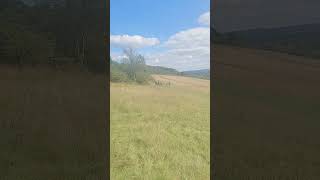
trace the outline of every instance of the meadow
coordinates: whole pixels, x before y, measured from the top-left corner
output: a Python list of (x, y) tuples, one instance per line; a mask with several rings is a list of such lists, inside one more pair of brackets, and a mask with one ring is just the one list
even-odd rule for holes
[(214, 60), (213, 102), (212, 121), (214, 177), (219, 180), (250, 179), (272, 179), (315, 180), (320, 178), (320, 145), (318, 139), (320, 135), (320, 94), (320, 75), (320, 60), (267, 51), (227, 46), (216, 44), (213, 50), (215, 55)]
[(110, 98), (111, 117), (110, 121), (111, 154), (110, 152), (111, 164), (111, 179), (117, 180), (128, 179), (146, 180), (153, 179), (188, 179), (201, 180), (209, 179), (210, 173), (210, 81), (185, 77), (158, 75), (153, 75), (153, 77), (159, 84), (140, 85), (132, 83), (111, 83)]
[(46, 179), (50, 180), (65, 179), (86, 179), (90, 180), (105, 179), (106, 173), (107, 150), (106, 115), (107, 102), (106, 83), (106, 76), (99, 74), (94, 74), (86, 71), (82, 71), (77, 68), (65, 69), (56, 69), (49, 67), (26, 67), (19, 69), (15, 67), (2, 65), (0, 68), (0, 85), (1, 83), (0, 109), (0, 180), (27, 180)]

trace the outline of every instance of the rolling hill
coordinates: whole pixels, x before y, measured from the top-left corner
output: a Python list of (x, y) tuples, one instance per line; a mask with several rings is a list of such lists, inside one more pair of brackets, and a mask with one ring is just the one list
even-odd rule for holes
[(160, 66), (153, 66), (147, 65), (147, 71), (152, 74), (156, 74), (171, 75), (178, 75), (181, 73), (175, 69), (171, 68), (164, 67)]
[(181, 72), (181, 75), (184, 76), (193, 77), (203, 79), (210, 79), (210, 70), (208, 69), (201, 69), (201, 70), (185, 71)]
[(213, 113), (213, 159), (215, 165), (216, 179), (238, 179), (238, 177), (265, 177), (266, 179), (276, 177), (288, 177), (293, 180), (292, 172), (296, 172), (299, 167), (299, 179), (320, 179), (319, 167), (313, 164), (320, 164), (320, 157), (318, 153), (318, 142), (313, 138), (319, 136), (319, 118), (320, 98), (319, 93), (320, 87), (319, 83), (320, 61), (304, 57), (269, 51), (216, 44), (213, 50), (215, 55), (214, 66), (214, 81), (212, 101)]
[[(183, 71), (181, 72), (175, 69), (166, 67), (159, 66), (155, 66), (147, 65), (146, 67), (146, 71), (151, 74), (166, 75), (174, 75), (190, 77), (198, 78), (203, 79), (210, 79), (210, 71), (209, 69), (205, 69), (188, 71)], [(121, 69), (121, 63), (111, 60), (111, 63), (110, 68), (113, 69)]]
[(310, 24), (291, 26), (286, 27), (270, 28), (265, 28), (253, 29), (237, 31), (222, 33), (217, 33), (216, 31), (212, 30), (214, 34), (214, 42), (218, 44), (224, 44), (242, 47), (275, 51), (295, 55), (308, 57), (313, 58), (320, 58), (320, 38), (319, 34), (320, 30), (320, 23), (318, 24)]

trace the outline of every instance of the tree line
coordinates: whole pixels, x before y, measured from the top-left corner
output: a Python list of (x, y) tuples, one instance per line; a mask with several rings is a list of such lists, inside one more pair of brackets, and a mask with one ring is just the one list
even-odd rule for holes
[(50, 58), (66, 57), (76, 63), (80, 63), (92, 70), (97, 71), (105, 71), (106, 67), (106, 46), (103, 40), (106, 30), (106, 16), (105, 12), (106, 2), (98, 0), (61, 0), (57, 1), (47, 0), (0, 0), (0, 64), (10, 64), (22, 66), (31, 65), (47, 64)]

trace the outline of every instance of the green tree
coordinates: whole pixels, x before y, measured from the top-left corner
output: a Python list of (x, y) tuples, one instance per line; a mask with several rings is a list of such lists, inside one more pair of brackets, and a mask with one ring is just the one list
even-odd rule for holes
[(5, 57), (1, 60), (2, 63), (17, 64), (21, 66), (24, 64), (31, 64), (33, 65), (41, 63), (46, 63), (49, 56), (53, 53), (54, 47), (46, 34), (31, 31), (23, 26), (7, 23), (2, 22), (1, 25), (0, 33), (3, 38), (2, 41), (2, 50)]
[(133, 81), (140, 83), (144, 83), (147, 82), (148, 78), (150, 77), (146, 69), (146, 67), (145, 58), (141, 55), (136, 52), (131, 48), (126, 48), (128, 49), (124, 49), (124, 53), (126, 56), (127, 57), (122, 59), (122, 63), (124, 66), (124, 70), (127, 74), (128, 78)]
[(127, 74), (123, 71), (121, 67), (122, 67), (122, 64), (120, 64), (112, 60), (111, 56), (110, 59), (110, 81), (113, 82), (128, 82), (129, 80)]

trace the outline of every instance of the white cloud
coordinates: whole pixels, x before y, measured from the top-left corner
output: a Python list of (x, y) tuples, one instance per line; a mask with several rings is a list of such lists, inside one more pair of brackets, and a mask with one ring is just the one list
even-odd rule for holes
[(209, 47), (210, 45), (210, 29), (205, 27), (197, 27), (199, 28), (194, 28), (183, 31), (181, 31), (177, 33), (172, 36), (164, 43), (165, 45), (166, 46), (170, 48), (183, 50), (184, 49), (191, 49), (205, 47)]
[(132, 36), (126, 35), (111, 35), (110, 38), (110, 42), (112, 46), (123, 48), (134, 48), (134, 49), (147, 47), (156, 45), (160, 43), (160, 41), (156, 38), (147, 38), (137, 35)]
[(210, 12), (207, 12), (203, 14), (198, 18), (198, 21), (201, 25), (210, 26)]
[[(167, 67), (176, 69), (180, 71), (188, 70), (203, 69), (210, 69), (210, 28), (208, 27), (210, 24), (210, 13), (208, 12), (203, 14), (199, 17), (198, 22), (204, 27), (198, 27), (185, 30), (177, 33), (168, 38), (168, 40), (162, 43), (160, 47), (161, 51), (157, 51), (149, 54), (145, 54), (145, 57), (147, 64)], [(111, 39), (111, 45), (124, 48), (128, 47), (135, 48), (140, 48), (157, 45), (161, 42), (156, 38), (147, 38), (140, 36), (118, 35), (112, 35), (110, 39)], [(124, 57), (121, 55), (115, 55), (111, 57), (115, 60), (119, 60), (126, 57)]]
[(114, 54), (116, 53), (111, 53), (111, 57), (113, 61), (120, 62), (122, 62), (120, 61), (126, 58), (128, 58), (126, 55), (118, 53)]
[(203, 69), (210, 67), (210, 29), (206, 27), (197, 27), (199, 28), (194, 28), (179, 32), (170, 37), (163, 45), (166, 49), (165, 51), (153, 54), (146, 56), (147, 62), (152, 65), (157, 65), (174, 68), (178, 70)]

